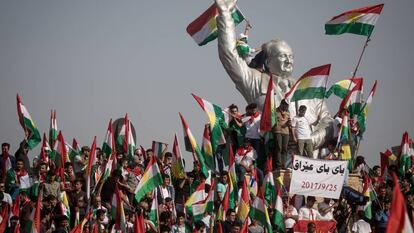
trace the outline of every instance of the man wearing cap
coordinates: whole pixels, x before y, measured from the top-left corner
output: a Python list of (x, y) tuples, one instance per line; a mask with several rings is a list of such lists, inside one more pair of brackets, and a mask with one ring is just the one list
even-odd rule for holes
[(261, 50), (260, 48), (258, 49), (251, 48), (248, 43), (248, 36), (249, 30), (253, 27), (249, 24), (247, 21), (244, 33), (242, 33), (241, 32), (240, 37), (236, 42), (236, 48), (239, 55), (241, 57), (245, 60), (248, 65), (251, 62), (253, 55)]

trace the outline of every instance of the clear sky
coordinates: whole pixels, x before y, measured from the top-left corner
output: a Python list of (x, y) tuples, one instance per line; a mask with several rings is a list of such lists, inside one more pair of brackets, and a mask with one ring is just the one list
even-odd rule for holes
[[(13, 153), (24, 134), (18, 122), (16, 107), (16, 93), (20, 94), (22, 99), (42, 133), (49, 130), (50, 108), (56, 109), (58, 126), (67, 141), (75, 137), (81, 145), (90, 145), (95, 134), (101, 146), (109, 119), (123, 117), (127, 112), (137, 131), (137, 144), (149, 148), (152, 140), (167, 142), (172, 146), (173, 134), (177, 132), (183, 148), (182, 128), (177, 112), (182, 112), (195, 136), (201, 144), (202, 129), (207, 118), (189, 93), (194, 93), (222, 107), (235, 103), (243, 110), (246, 104), (225, 72), (218, 58), (216, 40), (203, 47), (198, 47), (185, 30), (186, 26), (211, 5), (212, 1), (179, 0), (175, 1), (131, 1), (96, 0), (48, 1), (44, 0), (28, 1), (15, 1), (7, 0), (0, 3), (0, 142), (11, 142)], [(378, 21), (360, 67), (358, 75), (365, 78), (366, 97), (374, 81), (378, 79), (378, 88), (369, 115), (367, 132), (359, 152), (366, 157), (371, 166), (379, 162), (379, 152), (393, 145), (399, 144), (404, 131), (414, 134), (413, 118), (414, 114), (414, 79), (412, 72), (414, 65), (413, 27), (414, 17), (414, 0), (386, 0), (384, 9)], [(299, 77), (310, 68), (328, 63), (332, 64), (329, 85), (352, 74), (366, 37), (349, 34), (338, 36), (324, 36), (324, 25), (331, 17), (355, 8), (382, 3), (377, 1), (285, 0), (240, 0), (238, 5), (253, 26), (249, 42), (254, 48), (275, 37), (286, 40), (294, 50), (295, 56), (294, 76)], [(336, 113), (338, 100), (333, 96), (328, 102), (332, 113)], [(238, 26), (239, 33), (244, 29), (244, 23)], [(30, 152), (32, 157), (38, 149)]]

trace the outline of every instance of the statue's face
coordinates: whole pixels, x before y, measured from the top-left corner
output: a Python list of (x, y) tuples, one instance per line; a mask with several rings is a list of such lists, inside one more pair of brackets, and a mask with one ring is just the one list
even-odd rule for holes
[(270, 55), (266, 61), (266, 65), (270, 72), (280, 77), (285, 78), (290, 77), (293, 71), (293, 60), (294, 62), (293, 52), (289, 45), (284, 42), (280, 42), (275, 45), (272, 49), (271, 55)]

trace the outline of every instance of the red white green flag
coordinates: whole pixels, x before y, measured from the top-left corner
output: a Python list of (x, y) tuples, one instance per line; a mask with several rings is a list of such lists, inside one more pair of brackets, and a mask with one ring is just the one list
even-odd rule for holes
[(245, 222), (248, 216), (250, 209), (250, 205), (249, 192), (247, 187), (247, 183), (246, 179), (244, 179), (242, 188), (240, 200), (239, 199), (238, 206), (237, 217), (241, 222)]
[(229, 168), (228, 172), (229, 184), (228, 183), (229, 189), (229, 207), (233, 209), (236, 207), (236, 203), (238, 199), (238, 189), (237, 187), (238, 183), (237, 178), (236, 167), (234, 159), (234, 155), (233, 153), (232, 146), (229, 146)]
[(207, 195), (205, 191), (205, 181), (202, 181), (198, 186), (196, 189), (187, 200), (185, 204), (185, 209), (186, 207), (187, 212), (191, 213), (192, 211), (192, 205), (204, 201), (207, 197)]
[(393, 196), (390, 213), (387, 224), (386, 233), (414, 233), (413, 227), (407, 212), (405, 201), (405, 199), (400, 189), (399, 185), (399, 181), (395, 174), (393, 174), (394, 186)]
[[(204, 45), (218, 37), (216, 17), (219, 15), (218, 9), (214, 3), (204, 12), (196, 19), (188, 25), (186, 30), (190, 36), (194, 39), (196, 43), (200, 46)], [(231, 15), (235, 24), (238, 24), (244, 20), (244, 17), (240, 11), (236, 8), (232, 11)]]
[(153, 225), (157, 228), (158, 228), (159, 222), (159, 206), (157, 194), (157, 189), (154, 189), (152, 195), (152, 205), (151, 203), (150, 211), (148, 215), (148, 220), (152, 222)]
[(226, 143), (223, 131), (222, 132), (222, 127), (227, 129), (227, 124), (225, 121), (225, 116), (221, 107), (211, 103), (210, 102), (199, 97), (194, 94), (192, 94), (195, 99), (207, 115), (209, 120), (211, 133), (210, 136), (211, 138), (212, 152), (215, 153), (217, 149), (218, 145), (221, 145)]
[(186, 150), (191, 152), (197, 156), (198, 161), (199, 161), (201, 166), (201, 170), (205, 176), (205, 177), (209, 177), (208, 171), (206, 165), (205, 159), (196, 141), (187, 124), (184, 118), (180, 112), (179, 114), (183, 127), (183, 131)]
[(285, 232), (284, 219), (283, 214), (284, 212), (283, 207), (282, 194), (281, 190), (281, 186), (280, 185), (277, 189), (277, 198), (276, 203), (274, 208), (274, 212), (272, 221), (274, 225), (278, 231)]
[(407, 171), (411, 168), (411, 152), (409, 138), (408, 132), (404, 132), (402, 139), (400, 149), (401, 147), (401, 152), (399, 158), (400, 159), (399, 164), (399, 171), (400, 175), (404, 176)]
[(112, 198), (112, 216), (115, 221), (114, 229), (117, 230), (121, 230), (122, 232), (126, 232), (126, 221), (123, 203), (120, 192), (118, 186), (118, 184), (115, 184), (115, 191)]
[(267, 204), (266, 206), (265, 201), (262, 192), (259, 190), (257, 195), (252, 204), (249, 215), (251, 218), (257, 220), (266, 230), (266, 232), (273, 232), (272, 230), (272, 226), (270, 220), (269, 214), (267, 208), (268, 210)]
[(166, 143), (156, 141), (152, 141), (152, 149), (154, 154), (157, 158), (161, 158), (162, 154), (167, 150), (168, 144)]
[(372, 219), (372, 203), (376, 198), (375, 192), (372, 186), (372, 184), (368, 175), (364, 174), (363, 185), (363, 192), (362, 192), (365, 197), (367, 197), (367, 201), (368, 200), (364, 207), (364, 209), (365, 217), (368, 219)]
[(63, 135), (61, 131), (59, 131), (57, 145), (57, 149), (56, 151), (60, 157), (60, 167), (64, 167), (64, 165), (66, 162), (70, 162), (67, 148)]
[(291, 102), (306, 99), (322, 99), (325, 97), (326, 87), (331, 65), (327, 64), (317, 67), (311, 69), (303, 75), (285, 95), (286, 102)]
[(366, 128), (366, 124), (369, 111), (369, 108), (371, 104), (376, 91), (377, 83), (377, 81), (375, 81), (373, 86), (367, 99), (365, 103), (362, 107), (360, 113), (357, 118), (360, 132), (361, 135), (365, 132)]
[(379, 5), (370, 6), (356, 9), (348, 11), (334, 17), (329, 21), (325, 25), (325, 31), (327, 35), (339, 35), (345, 33), (350, 33), (360, 35), (370, 36), (378, 19), (384, 5), (385, 4), (377, 4)]
[(138, 203), (141, 199), (147, 193), (163, 183), (162, 176), (155, 157), (152, 157), (142, 177), (135, 190), (135, 199), (136, 199)]
[(260, 131), (263, 132), (271, 132), (273, 128), (276, 124), (276, 105), (274, 99), (274, 90), (273, 85), (274, 87), (272, 75), (269, 81), (265, 99), (261, 116), (260, 127)]
[(58, 135), (57, 121), (56, 118), (56, 110), (51, 110), (50, 124), (49, 135), (49, 143), (52, 147), (53, 148), (57, 139)]
[(363, 78), (353, 78), (353, 81), (355, 84), (354, 88), (352, 89), (342, 101), (340, 105), (340, 112), (345, 111), (343, 110), (348, 109), (349, 113), (349, 115), (351, 118), (355, 115), (359, 114), (361, 110), (363, 98)]
[(181, 151), (179, 147), (179, 144), (177, 135), (175, 133), (174, 137), (174, 141), (173, 144), (172, 153), (174, 156), (175, 160), (173, 163), (171, 171), (173, 177), (177, 178), (178, 179), (184, 179), (185, 177), (185, 173), (183, 161), (181, 154)]
[(276, 202), (277, 199), (276, 186), (274, 182), (273, 172), (272, 165), (272, 157), (269, 156), (267, 160), (266, 173), (264, 180), (263, 188), (262, 188), (264, 195), (264, 199), (265, 199), (268, 206), (274, 206)]
[(116, 146), (115, 145), (113, 130), (112, 125), (112, 119), (110, 119), (110, 121), (108, 124), (108, 128), (106, 133), (104, 142), (102, 147), (102, 151), (104, 155), (108, 156), (112, 155), (113, 151), (114, 151)]
[(27, 141), (29, 149), (31, 150), (38, 145), (41, 141), (41, 136), (39, 131), (37, 127), (27, 109), (23, 104), (19, 95), (17, 93), (17, 109), (19, 120), (20, 123), (25, 132), (25, 137)]
[(194, 220), (195, 221), (201, 220), (204, 216), (205, 213), (211, 213), (213, 212), (214, 204), (214, 198), (215, 186), (214, 179), (211, 184), (211, 186), (208, 193), (207, 198), (200, 203), (193, 204), (191, 207)]
[(41, 217), (41, 198), (42, 194), (40, 193), (43, 192), (39, 190), (38, 196), (35, 208), (33, 209), (31, 213), (29, 222), (28, 226), (30, 226), (30, 232), (33, 233), (40, 233)]
[(325, 95), (325, 98), (329, 98), (331, 94), (334, 94), (340, 98), (343, 99), (347, 96), (348, 92), (354, 88), (356, 84), (355, 83), (352, 78), (348, 78), (348, 79), (338, 81), (338, 82), (331, 86)]
[(86, 190), (87, 198), (89, 201), (90, 197), (90, 189), (91, 191), (90, 182), (92, 174), (92, 167), (96, 162), (96, 136), (95, 136), (91, 147), (90, 154), (88, 159), (88, 163), (86, 177)]
[(212, 146), (210, 139), (209, 126), (207, 125), (206, 124), (204, 130), (203, 134), (202, 147), (201, 151), (204, 156), (207, 167), (212, 170), (215, 170), (214, 163), (213, 151)]
[(47, 163), (49, 162), (49, 154), (51, 151), (51, 149), (47, 141), (46, 134), (45, 132), (43, 135), (43, 140), (40, 155), (40, 161)]
[(105, 182), (110, 176), (113, 169), (113, 165), (115, 160), (116, 160), (116, 153), (113, 152), (111, 156), (110, 156), (108, 161), (105, 167), (104, 173), (103, 176), (103, 182)]

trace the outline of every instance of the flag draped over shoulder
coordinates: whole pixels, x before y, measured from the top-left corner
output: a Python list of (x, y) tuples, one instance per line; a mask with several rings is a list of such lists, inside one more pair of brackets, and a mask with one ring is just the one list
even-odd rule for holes
[(306, 99), (323, 99), (325, 95), (326, 87), (331, 65), (327, 64), (317, 67), (311, 69), (303, 75), (285, 95), (285, 99), (291, 102)]
[(205, 159), (195, 139), (181, 113), (179, 113), (180, 118), (183, 126), (183, 131), (186, 148), (186, 150), (191, 152), (195, 154), (197, 158), (200, 163), (202, 173), (207, 177), (209, 176), (208, 171), (206, 165)]
[[(200, 46), (204, 45), (213, 40), (217, 38), (218, 35), (216, 18), (219, 14), (218, 9), (214, 3), (204, 12), (196, 19), (188, 25), (186, 30), (189, 35), (193, 38), (196, 43)], [(243, 21), (244, 17), (240, 11), (236, 7), (231, 13), (233, 20), (236, 25)]]
[(345, 33), (350, 33), (359, 35), (370, 36), (378, 19), (384, 5), (385, 4), (377, 4), (379, 5), (370, 6), (352, 10), (343, 13), (334, 17), (329, 21), (325, 25), (325, 33), (328, 35), (339, 35)]
[(226, 143), (224, 135), (222, 128), (227, 128), (227, 124), (225, 121), (225, 116), (223, 112), (222, 108), (203, 99), (193, 94), (192, 94), (195, 99), (207, 115), (209, 119), (211, 135), (212, 152), (215, 153), (217, 149), (218, 145), (221, 145)]
[(350, 79), (347, 79), (339, 81), (330, 87), (328, 91), (326, 92), (325, 97), (325, 98), (329, 98), (331, 94), (334, 94), (340, 98), (344, 99), (348, 93), (348, 92), (354, 88), (356, 84), (354, 82), (352, 78), (348, 78)]
[(162, 182), (163, 182), (161, 173), (157, 163), (155, 157), (152, 157), (142, 177), (135, 190), (135, 199), (136, 199), (138, 203), (144, 195), (158, 186), (162, 184)]
[(386, 233), (413, 233), (414, 231), (409, 218), (407, 211), (404, 197), (400, 189), (398, 179), (395, 174), (393, 174), (394, 186), (393, 196), (390, 213), (387, 224)]
[(25, 132), (28, 145), (29, 149), (31, 150), (38, 145), (41, 141), (41, 136), (39, 131), (31, 116), (28, 111), (26, 107), (22, 104), (20, 96), (17, 93), (17, 109), (19, 120), (20, 123)]

